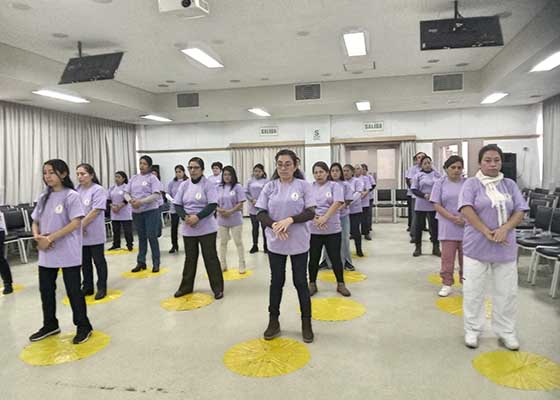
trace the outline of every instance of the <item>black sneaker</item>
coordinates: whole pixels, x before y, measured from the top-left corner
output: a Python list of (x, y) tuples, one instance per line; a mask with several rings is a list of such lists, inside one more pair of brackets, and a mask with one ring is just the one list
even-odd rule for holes
[(113, 245), (113, 246), (108, 249), (108, 251), (116, 250), (120, 250), (121, 249), (119, 245), (118, 247)]
[(106, 289), (98, 289), (97, 293), (95, 295), (95, 300), (100, 300), (106, 297), (107, 293)]
[(142, 271), (142, 270), (146, 270), (148, 268), (144, 265), (138, 265), (130, 271), (133, 273), (136, 273)]
[(179, 251), (178, 250), (178, 249), (174, 247), (173, 247), (169, 250), (169, 254), (173, 254)]
[(73, 339), (73, 344), (81, 344), (87, 341), (91, 337), (93, 330), (90, 328), (80, 329), (80, 327), (77, 331), (77, 333)]
[(225, 296), (224, 295), (223, 292), (219, 292), (215, 293), (214, 297), (216, 300), (221, 299)]
[(42, 327), (40, 330), (30, 336), (29, 339), (32, 342), (36, 342), (44, 339), (50, 336), (55, 335), (60, 333), (61, 331), (59, 327), (54, 328), (50, 328)]
[(351, 264), (352, 263), (346, 262), (344, 268), (345, 270), (350, 271), (355, 271), (355, 267)]
[(357, 250), (356, 253), (357, 256), (360, 257), (364, 257), (364, 255), (362, 251), (363, 250)]
[(127, 251), (132, 251), (133, 249), (133, 247), (131, 246), (126, 248), (129, 250)]
[(364, 234), (364, 239), (368, 241), (371, 241), (372, 239), (370, 235), (371, 234), (366, 234), (365, 236)]
[(177, 298), (182, 297), (188, 294), (193, 293), (179, 289), (174, 293), (174, 297)]
[(13, 288), (12, 283), (5, 283), (4, 286), (3, 292), (1, 292), (5, 295), (10, 294), (13, 292)]
[(258, 247), (257, 245), (253, 245), (249, 252), (251, 253), (249, 254), (253, 254), (257, 252), (258, 252)]
[(160, 267), (158, 266), (154, 266), (152, 269), (152, 273), (158, 273), (160, 271)]
[(83, 287), (82, 290), (82, 291), (85, 297), (86, 296), (90, 296), (94, 294), (94, 289), (92, 288), (87, 288)]

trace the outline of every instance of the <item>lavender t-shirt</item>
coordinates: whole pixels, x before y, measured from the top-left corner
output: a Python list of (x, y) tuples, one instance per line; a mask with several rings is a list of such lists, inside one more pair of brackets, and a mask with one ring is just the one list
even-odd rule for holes
[[(184, 179), (180, 180), (175, 180), (173, 179), (168, 183), (167, 192), (174, 200), (180, 186), (184, 181)], [(170, 202), (169, 210), (170, 214), (176, 214), (176, 212), (174, 206), (172, 202)]]
[(353, 195), (353, 200), (349, 207), (349, 214), (361, 213), (363, 209), (362, 204), (361, 197), (361, 193), (364, 189), (363, 182), (360, 178), (352, 177), (348, 182), (351, 188)]
[[(325, 215), (330, 207), (336, 202), (344, 202), (344, 191), (342, 186), (332, 181), (327, 181), (324, 185), (319, 185), (316, 181), (312, 185), (313, 194), (316, 200), (317, 204), (315, 212), (317, 216)], [(340, 214), (338, 210), (332, 217), (330, 217), (327, 222), (327, 229), (322, 230), (315, 226), (313, 220), (308, 222), (310, 233), (314, 235), (328, 235), (341, 232)]]
[[(460, 215), (458, 208), (458, 204), (459, 194), (466, 178), (461, 178), (461, 180), (457, 182), (451, 181), (446, 175), (440, 179), (436, 181), (432, 189), (430, 200), (433, 203), (440, 205), (452, 214), (457, 216)], [(440, 240), (463, 241), (464, 227), (454, 223), (437, 212), (436, 217), (438, 220), (438, 239)]]
[(107, 198), (107, 193), (103, 187), (97, 184), (92, 184), (89, 188), (79, 185), (76, 190), (80, 196), (82, 203), (84, 212), (86, 216), (94, 209), (101, 210), (88, 226), (83, 229), (83, 246), (88, 246), (104, 244), (106, 240), (105, 220), (105, 216), (104, 212), (106, 208)]
[(218, 186), (220, 183), (221, 185), (222, 178), (222, 174), (216, 175), (211, 174), (207, 179), (216, 186)]
[[(151, 172), (146, 174), (142, 174), (134, 175), (130, 180), (128, 186), (129, 193), (133, 199), (140, 200), (156, 193), (160, 194), (163, 190), (163, 187), (160, 181)], [(160, 195), (160, 199), (146, 204), (142, 204), (138, 209), (132, 208), (132, 213), (140, 213), (151, 210), (158, 209), (160, 205), (160, 201), (163, 203)]]
[[(421, 167), (420, 167), (416, 164), (413, 165), (413, 166), (408, 169), (405, 175), (405, 178), (409, 179), (411, 181), (411, 185), (414, 177), (421, 171)], [(407, 192), (407, 195), (410, 196), (414, 196), (410, 188), (409, 188)]]
[[(129, 191), (127, 183), (120, 185), (115, 185), (109, 188), (108, 194), (112, 204), (117, 205), (124, 204), (125, 201), (124, 194)], [(116, 221), (128, 221), (132, 220), (132, 207), (127, 203), (116, 213), (111, 207), (111, 220)]]
[(268, 179), (264, 178), (259, 179), (251, 178), (247, 181), (246, 192), (246, 196), (248, 200), (249, 208), (249, 215), (256, 215), (257, 211), (251, 200), (257, 200), (264, 187), (269, 181)]
[[(49, 197), (45, 205), (43, 207), (43, 200), (46, 193), (42, 193), (37, 200), (37, 204), (32, 214), (32, 219), (38, 223), (40, 234), (45, 236), (55, 232), (61, 229), (70, 223), (74, 218), (81, 218), (85, 216), (80, 195), (74, 190), (66, 188), (58, 192), (52, 192)], [(60, 268), (81, 266), (82, 262), (82, 229), (80, 227), (69, 234), (57, 240), (52, 247), (46, 250), (39, 250), (39, 266), (50, 268)]]
[(369, 198), (370, 190), (372, 186), (371, 182), (367, 175), (362, 175), (357, 179), (361, 179), (363, 183), (363, 190), (367, 190), (368, 194), (364, 197), (361, 199), (362, 207), (365, 208), (370, 206), (369, 202)]
[[(296, 179), (289, 183), (282, 183), (278, 178), (266, 184), (258, 199), (256, 206), (258, 209), (267, 210), (272, 220), (277, 221), (298, 215), (308, 208), (316, 206), (316, 201), (314, 197), (312, 188), (310, 183), (304, 180)], [(310, 241), (310, 233), (307, 223), (294, 223), (288, 229), (288, 240), (282, 240), (278, 239), (270, 227), (265, 228), (265, 232), (267, 239), (268, 248), (271, 252), (283, 255), (295, 255), (304, 253), (309, 251)]]
[[(178, 191), (174, 199), (174, 204), (183, 207), (187, 215), (196, 215), (201, 211), (209, 204), (218, 203), (216, 185), (207, 178), (203, 177), (196, 184), (191, 180), (184, 181), (179, 187)], [(202, 236), (217, 232), (217, 226), (216, 219), (212, 213), (211, 215), (201, 219), (196, 225), (190, 226), (182, 221), (180, 231), (184, 237), (195, 237)]]
[[(228, 184), (217, 186), (218, 198), (218, 208), (231, 209), (235, 207), (238, 203), (246, 201), (245, 191), (241, 185), (237, 183), (233, 188)], [(221, 216), (218, 212), (217, 222), (219, 226), (230, 227), (241, 225), (243, 222), (241, 209), (228, 217)]]
[[(370, 186), (372, 188), (376, 185), (376, 181), (373, 175), (365, 175), (367, 176), (369, 180)], [(368, 199), (371, 200), (375, 199), (374, 198), (374, 194), (373, 190), (371, 190), (368, 195)]]
[[(517, 248), (515, 230), (511, 230), (508, 234), (507, 239), (507, 244), (501, 244), (490, 241), (480, 232), (466, 221), (463, 240), (463, 247), (464, 255), (482, 262), (495, 263), (505, 263), (515, 261), (517, 257)], [(471, 206), (485, 225), (492, 230), (499, 228), (497, 209), (492, 207), (491, 199), (487, 196), (485, 188), (476, 177), (466, 179), (459, 196), (459, 210), (466, 206)], [(515, 211), (526, 211), (529, 209), (519, 189), (514, 181), (504, 178), (497, 186), (498, 190), (509, 197), (506, 203), (507, 216), (508, 220)]]
[(350, 185), (348, 181), (336, 181), (336, 184), (342, 187), (343, 190), (345, 203), (344, 206), (339, 209), (339, 214), (341, 219), (342, 218), (349, 215), (350, 213), (349, 208), (350, 207), (346, 205), (346, 201), (351, 201), (355, 198), (353, 196), (354, 194)]
[[(412, 181), (411, 189), (419, 189), (422, 193), (430, 195), (434, 184), (442, 176), (436, 170), (432, 170), (432, 171), (428, 173), (424, 171), (421, 171), (417, 174), (415, 176)], [(432, 203), (424, 198), (416, 197), (415, 206), (415, 211), (435, 211)]]

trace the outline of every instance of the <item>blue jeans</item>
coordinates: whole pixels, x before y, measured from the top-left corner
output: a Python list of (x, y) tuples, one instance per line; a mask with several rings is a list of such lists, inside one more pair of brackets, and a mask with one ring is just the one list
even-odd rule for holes
[[(347, 263), (352, 264), (352, 261), (350, 249), (350, 219), (349, 214), (345, 216), (340, 218), (341, 224), (341, 258), (343, 266)], [(330, 260), (326, 251), (323, 251), (323, 258), (326, 262), (330, 269), (332, 265), (331, 260)]]
[(155, 209), (139, 213), (133, 213), (133, 222), (138, 233), (139, 245), (139, 251), (137, 259), (137, 263), (142, 266), (146, 266), (147, 245), (149, 240), (152, 255), (153, 267), (160, 267), (160, 252), (158, 238), (161, 223), (160, 218), (160, 209)]

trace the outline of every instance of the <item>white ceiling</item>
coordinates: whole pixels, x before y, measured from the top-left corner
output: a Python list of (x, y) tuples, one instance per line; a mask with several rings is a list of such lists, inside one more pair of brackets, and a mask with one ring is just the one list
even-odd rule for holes
[[(446, 18), (453, 16), (453, 2), (445, 0), (210, 0), (211, 15), (205, 18), (189, 20), (158, 13), (157, 0), (115, 0), (106, 4), (90, 0), (0, 0), (0, 42), (6, 45), (0, 51), (0, 99), (13, 100), (30, 99), (29, 88), (55, 87), (67, 59), (76, 55), (76, 41), (81, 40), (88, 55), (123, 50), (125, 54), (115, 81), (94, 88), (89, 84), (65, 85), (66, 89), (89, 97), (94, 101), (76, 112), (136, 122), (139, 114), (149, 112), (165, 112), (176, 121), (247, 119), (246, 107), (260, 106), (270, 109), (276, 117), (355, 112), (351, 100), (359, 95), (382, 106), (384, 111), (477, 106), (486, 88), (503, 80), (524, 96), (516, 100), (508, 99), (513, 104), (536, 102), (543, 98), (529, 98), (530, 94), (539, 94), (544, 97), (560, 92), (560, 86), (552, 79), (557, 73), (527, 77), (519, 68), (560, 37), (557, 29), (541, 38), (538, 47), (532, 41), (525, 44), (531, 50), (523, 60), (515, 60), (520, 54), (512, 54), (500, 61), (510, 70), (485, 85), (480, 84), (481, 74), (521, 37), (528, 26), (539, 26), (539, 18), (546, 18), (544, 7), (555, 8), (558, 0), (460, 0), (460, 12), (465, 17), (511, 13), (501, 21), (505, 47), (420, 51), (419, 20)], [(428, 83), (415, 91), (402, 90), (401, 85), (417, 79), (429, 80), (430, 74), (465, 71), (472, 82), (466, 86), (464, 95), (433, 95)], [(283, 100), (262, 93), (274, 93), (284, 86), (302, 82), (328, 82), (331, 100), (306, 106), (294, 104), (292, 92)], [(354, 62), (345, 56), (341, 41), (341, 33), (348, 28), (363, 28), (369, 32), (370, 42), (369, 55)], [(178, 49), (194, 42), (203, 42), (219, 55), (226, 66), (223, 70), (211, 71), (188, 60)], [(174, 104), (174, 92), (201, 91), (201, 108), (194, 110), (177, 110)], [(344, 70), (344, 63), (375, 62), (376, 69), (354, 74)], [(74, 111), (70, 106), (33, 99), (33, 104)], [(365, 88), (392, 88), (391, 93), (369, 93)], [(31, 6), (28, 10), (15, 9), (12, 3), (22, 3)], [(115, 104), (120, 111), (107, 113), (107, 104)], [(271, 99), (267, 104), (253, 102), (261, 97)], [(64, 38), (53, 38), (54, 33), (69, 35)], [(535, 42), (539, 35), (527, 35)], [(205, 103), (204, 98), (218, 100)], [(339, 83), (350, 79), (346, 86)]]

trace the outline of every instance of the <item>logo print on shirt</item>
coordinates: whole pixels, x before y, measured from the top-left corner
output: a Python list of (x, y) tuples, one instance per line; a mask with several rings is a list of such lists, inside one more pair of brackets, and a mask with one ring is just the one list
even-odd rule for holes
[(123, 195), (123, 191), (121, 189), (118, 193), (119, 195)]
[(332, 193), (329, 191), (330, 192), (326, 192), (326, 194), (325, 194), (327, 198), (331, 198), (332, 197)]
[(62, 204), (60, 204), (56, 206), (55, 211), (56, 214), (62, 214), (63, 210), (64, 209)]
[(235, 196), (236, 192), (235, 194), (235, 190), (232, 190), (229, 192), (230, 196)]
[(89, 206), (90, 202), (90, 199), (84, 199), (84, 205)]
[(143, 181), (142, 184), (142, 186), (147, 186), (148, 184), (148, 182), (147, 181)]
[(196, 192), (195, 199), (197, 200), (201, 200), (202, 196), (202, 195), (199, 191), (197, 194)]
[(295, 192), (293, 192), (291, 196), (291, 198), (294, 202), (295, 201), (299, 200), (300, 196), (299, 197), (299, 193)]

